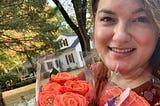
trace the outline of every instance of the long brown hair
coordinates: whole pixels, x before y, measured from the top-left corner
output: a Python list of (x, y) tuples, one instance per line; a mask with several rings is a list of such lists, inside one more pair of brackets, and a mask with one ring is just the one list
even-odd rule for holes
[[(145, 8), (148, 14), (149, 12), (150, 16), (152, 19), (158, 30), (159, 34), (159, 35), (156, 36), (160, 36), (160, 16), (159, 18), (160, 14), (160, 0), (142, 0), (144, 4)], [(160, 79), (160, 37), (157, 42), (156, 48), (155, 49), (149, 61), (149, 65), (152, 69), (152, 74), (156, 77)]]

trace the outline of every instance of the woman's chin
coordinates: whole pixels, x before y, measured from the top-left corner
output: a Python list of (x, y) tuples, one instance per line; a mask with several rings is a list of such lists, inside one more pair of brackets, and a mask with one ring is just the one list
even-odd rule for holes
[(129, 69), (127, 69), (127, 66), (119, 64), (111, 64), (113, 65), (109, 64), (111, 65), (107, 65), (109, 70), (111, 70), (113, 72), (119, 72), (121, 74), (127, 74)]

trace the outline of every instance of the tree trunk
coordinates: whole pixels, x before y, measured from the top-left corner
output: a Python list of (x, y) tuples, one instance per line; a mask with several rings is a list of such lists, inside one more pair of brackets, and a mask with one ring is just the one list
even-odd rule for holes
[(82, 51), (90, 51), (90, 41), (89, 43), (90, 39), (88, 35), (87, 36), (86, 25), (86, 12), (87, 4), (87, 0), (83, 0), (83, 3), (82, 0), (72, 0), (73, 6), (75, 11), (78, 24), (78, 26), (76, 26), (70, 18), (69, 16), (59, 1), (60, 0), (52, 0), (56, 5), (60, 11), (64, 18), (71, 28), (71, 29), (75, 30), (74, 31), (77, 35), (79, 39), (81, 45)]

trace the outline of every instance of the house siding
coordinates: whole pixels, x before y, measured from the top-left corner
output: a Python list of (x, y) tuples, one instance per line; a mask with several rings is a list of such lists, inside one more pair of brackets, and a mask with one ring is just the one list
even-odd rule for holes
[[(61, 44), (61, 49), (60, 47), (61, 52), (56, 53), (59, 55), (53, 56), (53, 58), (49, 60), (52, 64), (53, 67), (60, 71), (70, 71), (74, 69), (81, 68), (84, 66), (83, 63), (83, 55), (80, 43), (78, 39), (78, 36), (70, 36), (60, 35), (57, 40), (58, 41), (60, 41), (65, 44), (63, 44), (59, 43)], [(46, 71), (51, 71), (51, 69), (46, 66), (50, 63), (47, 64), (48, 59), (47, 61), (46, 59), (45, 67)], [(91, 44), (91, 47), (93, 47), (93, 44)], [(51, 67), (50, 65), (49, 67)]]

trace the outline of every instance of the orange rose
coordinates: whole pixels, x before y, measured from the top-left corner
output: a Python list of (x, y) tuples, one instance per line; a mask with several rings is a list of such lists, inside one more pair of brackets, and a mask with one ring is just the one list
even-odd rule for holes
[(139, 96), (136, 92), (132, 91), (131, 91), (128, 97), (122, 104), (122, 106), (150, 106), (150, 105), (143, 97)]
[(42, 88), (42, 92), (45, 91), (54, 91), (58, 93), (61, 86), (61, 85), (55, 82), (48, 82), (44, 84)]
[(78, 93), (82, 95), (85, 95), (86, 93), (89, 89), (89, 83), (87, 81), (79, 80), (75, 80), (71, 81), (73, 80), (69, 80), (65, 82), (63, 87), (61, 89), (62, 92), (74, 92)]
[[(99, 106), (104, 106), (105, 102), (106, 103), (114, 97), (115, 98), (119, 97), (120, 95), (123, 91), (121, 88), (114, 86), (108, 86), (102, 95), (99, 101)], [(122, 106), (150, 106), (148, 102), (142, 97), (137, 94), (136, 92), (132, 91), (130, 91), (130, 93), (128, 97), (126, 99), (121, 105)]]
[(122, 92), (122, 91), (119, 87), (115, 86), (108, 86), (102, 94), (102, 95), (99, 101), (99, 106), (105, 106), (103, 105), (113, 97), (115, 97), (119, 96)]
[(38, 106), (53, 106), (53, 103), (56, 96), (56, 93), (52, 91), (43, 91), (45, 92), (40, 92), (38, 98)]
[(56, 96), (56, 98), (54, 100), (54, 105), (52, 106), (87, 106), (88, 104), (85, 97), (79, 94), (74, 93), (70, 92), (67, 92), (61, 95)]
[(70, 74), (66, 72), (61, 72), (59, 73), (55, 74), (57, 75), (51, 75), (50, 81), (52, 82), (56, 82), (62, 85), (63, 85), (65, 81), (70, 80), (77, 80), (78, 78), (78, 77)]

